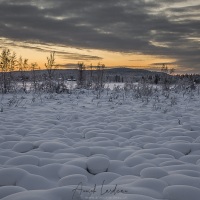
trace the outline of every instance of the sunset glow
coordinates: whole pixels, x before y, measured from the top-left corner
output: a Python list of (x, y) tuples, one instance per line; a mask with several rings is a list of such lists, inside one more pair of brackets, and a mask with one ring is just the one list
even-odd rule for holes
[[(116, 67), (124, 67), (139, 68), (159, 71), (161, 68), (153, 63), (168, 63), (175, 62), (175, 60), (157, 56), (145, 55), (141, 54), (125, 53), (106, 51), (91, 49), (79, 49), (71, 47), (55, 46), (52, 44), (36, 44), (24, 42), (16, 42), (9, 40), (5, 38), (1, 38), (1, 42), (3, 43), (5, 48), (7, 48), (16, 53), (18, 57), (21, 56), (28, 59), (29, 64), (35, 62), (39, 65), (40, 69), (45, 69), (46, 56), (47, 58), (51, 52), (55, 52), (56, 65), (58, 65), (58, 68), (64, 69), (76, 67), (78, 62), (84, 62), (86, 67), (91, 65), (95, 66), (99, 63), (105, 64), (105, 66), (109, 68)], [(15, 43), (15, 45), (12, 44)]]
[(18, 2), (13, 0), (0, 1), (0, 12), (1, 16), (0, 23), (0, 40), (1, 44), (0, 49), (8, 48), (12, 51), (16, 52), (17, 56), (21, 56), (28, 59), (30, 63), (37, 62), (41, 69), (43, 69), (46, 58), (51, 52), (55, 52), (56, 59), (56, 63), (59, 68), (72, 68), (76, 66), (78, 62), (83, 62), (87, 66), (102, 63), (107, 67), (124, 67), (141, 68), (159, 71), (163, 63), (171, 67), (175, 68), (177, 73), (200, 73), (199, 59), (200, 51), (199, 23), (200, 17), (199, 11), (200, 5), (200, 0), (196, 0), (188, 1), (184, 0), (177, 3), (151, 0), (127, 1), (117, 1), (111, 0), (103, 2), (87, 0), (83, 2), (79, 0), (74, 1), (66, 0), (51, 1), (41, 0), (42, 1), (33, 0), (28, 3), (25, 1)]

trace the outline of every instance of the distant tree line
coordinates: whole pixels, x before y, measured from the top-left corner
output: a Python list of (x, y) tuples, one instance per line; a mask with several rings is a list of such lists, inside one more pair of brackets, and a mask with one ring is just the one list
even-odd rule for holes
[[(74, 74), (66, 74), (59, 72), (58, 67), (55, 61), (55, 52), (50, 52), (50, 55), (46, 59), (45, 67), (45, 71), (43, 74), (39, 73), (40, 68), (36, 62), (32, 63), (28, 63), (28, 59), (26, 59), (21, 56), (18, 58), (14, 52), (12, 52), (8, 49), (3, 49), (0, 55), (0, 93), (7, 93), (15, 90), (16, 88), (17, 82), (21, 82), (21, 89), (25, 92), (27, 92), (27, 83), (31, 81), (31, 89), (35, 91), (41, 90), (53, 93), (54, 92), (58, 93), (68, 91), (64, 82), (69, 79), (70, 80), (76, 80), (78, 88), (92, 88), (97, 90), (101, 90), (104, 86), (104, 82), (138, 82), (156, 84), (163, 84), (166, 90), (169, 88), (170, 84), (173, 84), (178, 81), (186, 81), (192, 84), (200, 83), (200, 76), (195, 74), (191, 75), (186, 74), (184, 75), (173, 75), (176, 69), (172, 68), (168, 68), (164, 63), (161, 67), (161, 72), (150, 73), (145, 75), (137, 76), (133, 73), (129, 72), (130, 70), (126, 73), (117, 72), (116, 70), (110, 74), (109, 71), (104, 64), (100, 63), (94, 66), (93, 65), (87, 66), (82, 62), (77, 62), (77, 67)], [(138, 73), (142, 74), (141, 69)]]

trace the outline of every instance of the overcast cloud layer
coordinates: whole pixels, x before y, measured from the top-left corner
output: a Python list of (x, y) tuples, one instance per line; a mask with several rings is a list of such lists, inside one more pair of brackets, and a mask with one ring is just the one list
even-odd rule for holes
[(58, 44), (81, 48), (90, 48), (129, 53), (141, 53), (151, 55), (157, 55), (176, 59), (178, 64), (183, 67), (199, 69), (200, 63), (200, 0), (167, 0), (169, 1), (161, 0), (34, 0), (30, 1), (24, 0), (0, 0), (0, 37), (4, 37), (24, 41), (29, 41)]

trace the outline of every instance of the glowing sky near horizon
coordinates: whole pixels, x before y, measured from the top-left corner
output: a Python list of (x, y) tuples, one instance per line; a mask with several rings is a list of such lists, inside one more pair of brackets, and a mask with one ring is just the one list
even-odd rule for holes
[(26, 1), (2, 0), (0, 3), (0, 40), (1, 44), (0, 49), (9, 48), (19, 56), (29, 59), (29, 62), (37, 62), (42, 69), (47, 57), (51, 51), (55, 51), (56, 59), (56, 64), (63, 68), (67, 68), (76, 66), (78, 62), (83, 62), (87, 65), (100, 63), (104, 63), (108, 67), (129, 67), (142, 68), (154, 70), (159, 70), (161, 65), (165, 63), (171, 67), (176, 68), (177, 73), (200, 73), (200, 0), (181, 0), (177, 1), (171, 0), (166, 1), (162, 0), (158, 1), (154, 0), (139, 0), (135, 1), (131, 0), (104, 0), (100, 1), (94, 0), (34, 0)]

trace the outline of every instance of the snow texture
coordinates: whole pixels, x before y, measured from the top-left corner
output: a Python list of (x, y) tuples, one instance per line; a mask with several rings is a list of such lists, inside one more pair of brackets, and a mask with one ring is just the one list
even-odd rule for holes
[[(116, 93), (114, 98), (109, 98), (104, 92), (100, 99), (96, 98), (93, 91), (84, 90), (71, 94), (55, 94), (50, 98), (47, 94), (43, 96), (43, 101), (31, 102), (31, 94), (25, 96), (27, 102), (24, 106), (6, 107), (0, 114), (0, 200), (73, 200), (100, 199), (153, 200), (200, 200), (200, 102), (198, 94), (191, 96), (176, 94), (179, 102), (172, 106), (169, 98), (162, 96), (157, 104), (153, 99), (149, 102), (142, 101), (138, 99), (124, 98), (124, 91)], [(121, 94), (122, 99), (115, 96)]]

